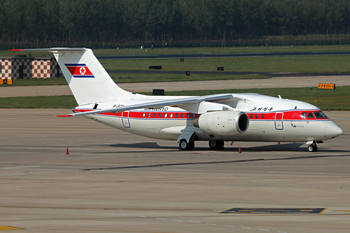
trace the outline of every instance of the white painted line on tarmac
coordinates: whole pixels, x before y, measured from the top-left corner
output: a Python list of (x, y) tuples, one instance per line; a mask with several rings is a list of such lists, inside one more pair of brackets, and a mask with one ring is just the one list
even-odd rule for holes
[(182, 222), (182, 220), (174, 219), (171, 220), (173, 221)]
[(18, 167), (4, 167), (0, 169), (14, 169), (29, 168), (40, 167), (42, 166), (22, 166)]

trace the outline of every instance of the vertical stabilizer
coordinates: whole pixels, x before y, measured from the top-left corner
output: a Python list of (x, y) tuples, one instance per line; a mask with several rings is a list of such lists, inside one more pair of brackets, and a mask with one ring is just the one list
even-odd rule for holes
[(117, 85), (115, 83), (94, 55), (91, 49), (81, 48), (53, 48), (49, 49), (24, 49), (28, 51), (44, 51), (53, 53), (76, 100), (79, 106), (82, 105), (93, 104), (123, 99), (130, 97), (131, 93), (122, 89)]
[(68, 50), (63, 50), (53, 51), (55, 57), (58, 62), (61, 69), (77, 102), (80, 105), (92, 104), (116, 100), (126, 98), (130, 96), (130, 92), (125, 91), (115, 84), (93, 53), (91, 49), (73, 50), (66, 49)]

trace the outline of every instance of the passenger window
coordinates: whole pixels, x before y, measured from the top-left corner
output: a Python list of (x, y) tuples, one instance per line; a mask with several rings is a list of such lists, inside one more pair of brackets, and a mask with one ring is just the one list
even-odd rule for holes
[(193, 114), (192, 117), (195, 118), (195, 114)]
[(143, 113), (143, 117), (145, 117), (145, 115), (147, 114)]
[(171, 118), (173, 118), (173, 114), (171, 112), (170, 117)]
[(301, 118), (305, 119), (307, 114), (306, 112), (303, 112), (301, 116)]
[(184, 116), (183, 112), (181, 115), (181, 118), (185, 117)]
[(255, 118), (258, 119), (258, 114), (257, 115), (256, 113)]
[(188, 112), (187, 114), (187, 118), (190, 118), (190, 114)]
[(156, 113), (154, 113), (153, 116), (153, 118), (156, 118)]
[(250, 114), (250, 119), (254, 118), (253, 117), (253, 114)]
[(176, 118), (178, 118), (178, 113), (176, 113)]
[(264, 119), (264, 114), (262, 114), (261, 118)]
[(164, 117), (167, 118), (167, 113), (165, 113)]
[(309, 114), (308, 112), (307, 118), (314, 118), (314, 115), (310, 112)]
[(159, 118), (161, 118), (162, 114), (163, 113), (159, 113)]
[(151, 117), (151, 113), (148, 113), (148, 117), (150, 118)]

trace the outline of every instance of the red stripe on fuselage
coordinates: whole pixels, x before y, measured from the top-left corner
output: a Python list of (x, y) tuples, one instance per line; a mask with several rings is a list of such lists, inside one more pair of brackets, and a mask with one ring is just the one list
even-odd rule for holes
[[(297, 120), (321, 120), (330, 119), (328, 118), (316, 118), (315, 116), (311, 117), (307, 117), (309, 113), (320, 112), (322, 111), (320, 110), (310, 111), (312, 110), (303, 111), (297, 110), (299, 111), (286, 111), (266, 112), (246, 112), (247, 116), (248, 114), (249, 120), (275, 120), (277, 117), (277, 120), (282, 120), (280, 119), (287, 120), (292, 120), (290, 121)], [(306, 117), (302, 117), (302, 113), (306, 113)], [(283, 113), (283, 116), (279, 115), (279, 113)]]
[[(200, 114), (195, 114), (187, 112), (165, 112), (143, 111), (128, 111), (130, 112), (114, 113), (102, 113), (98, 115), (103, 115), (121, 117), (126, 117), (140, 119), (148, 119), (146, 118), (153, 119), (192, 119), (196, 118), (200, 116)], [(304, 111), (297, 110), (299, 111), (292, 111), (270, 112), (247, 112), (249, 119), (253, 121), (257, 120), (261, 121), (265, 120), (268, 121), (275, 120), (276, 116), (278, 120), (282, 120), (286, 121), (289, 120), (293, 121), (294, 120), (326, 120), (330, 118), (302, 118), (302, 113), (306, 113), (321, 112), (321, 110), (312, 111), (308, 110)], [(75, 112), (84, 112), (95, 111), (88, 109), (83, 110), (79, 109), (75, 109)], [(279, 118), (277, 113), (282, 113), (284, 117)]]

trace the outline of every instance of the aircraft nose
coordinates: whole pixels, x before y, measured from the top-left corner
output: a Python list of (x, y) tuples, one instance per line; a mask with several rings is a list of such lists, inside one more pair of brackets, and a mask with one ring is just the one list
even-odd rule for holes
[(333, 122), (331, 122), (326, 125), (326, 136), (332, 138), (336, 137), (342, 134), (343, 134), (343, 130)]

